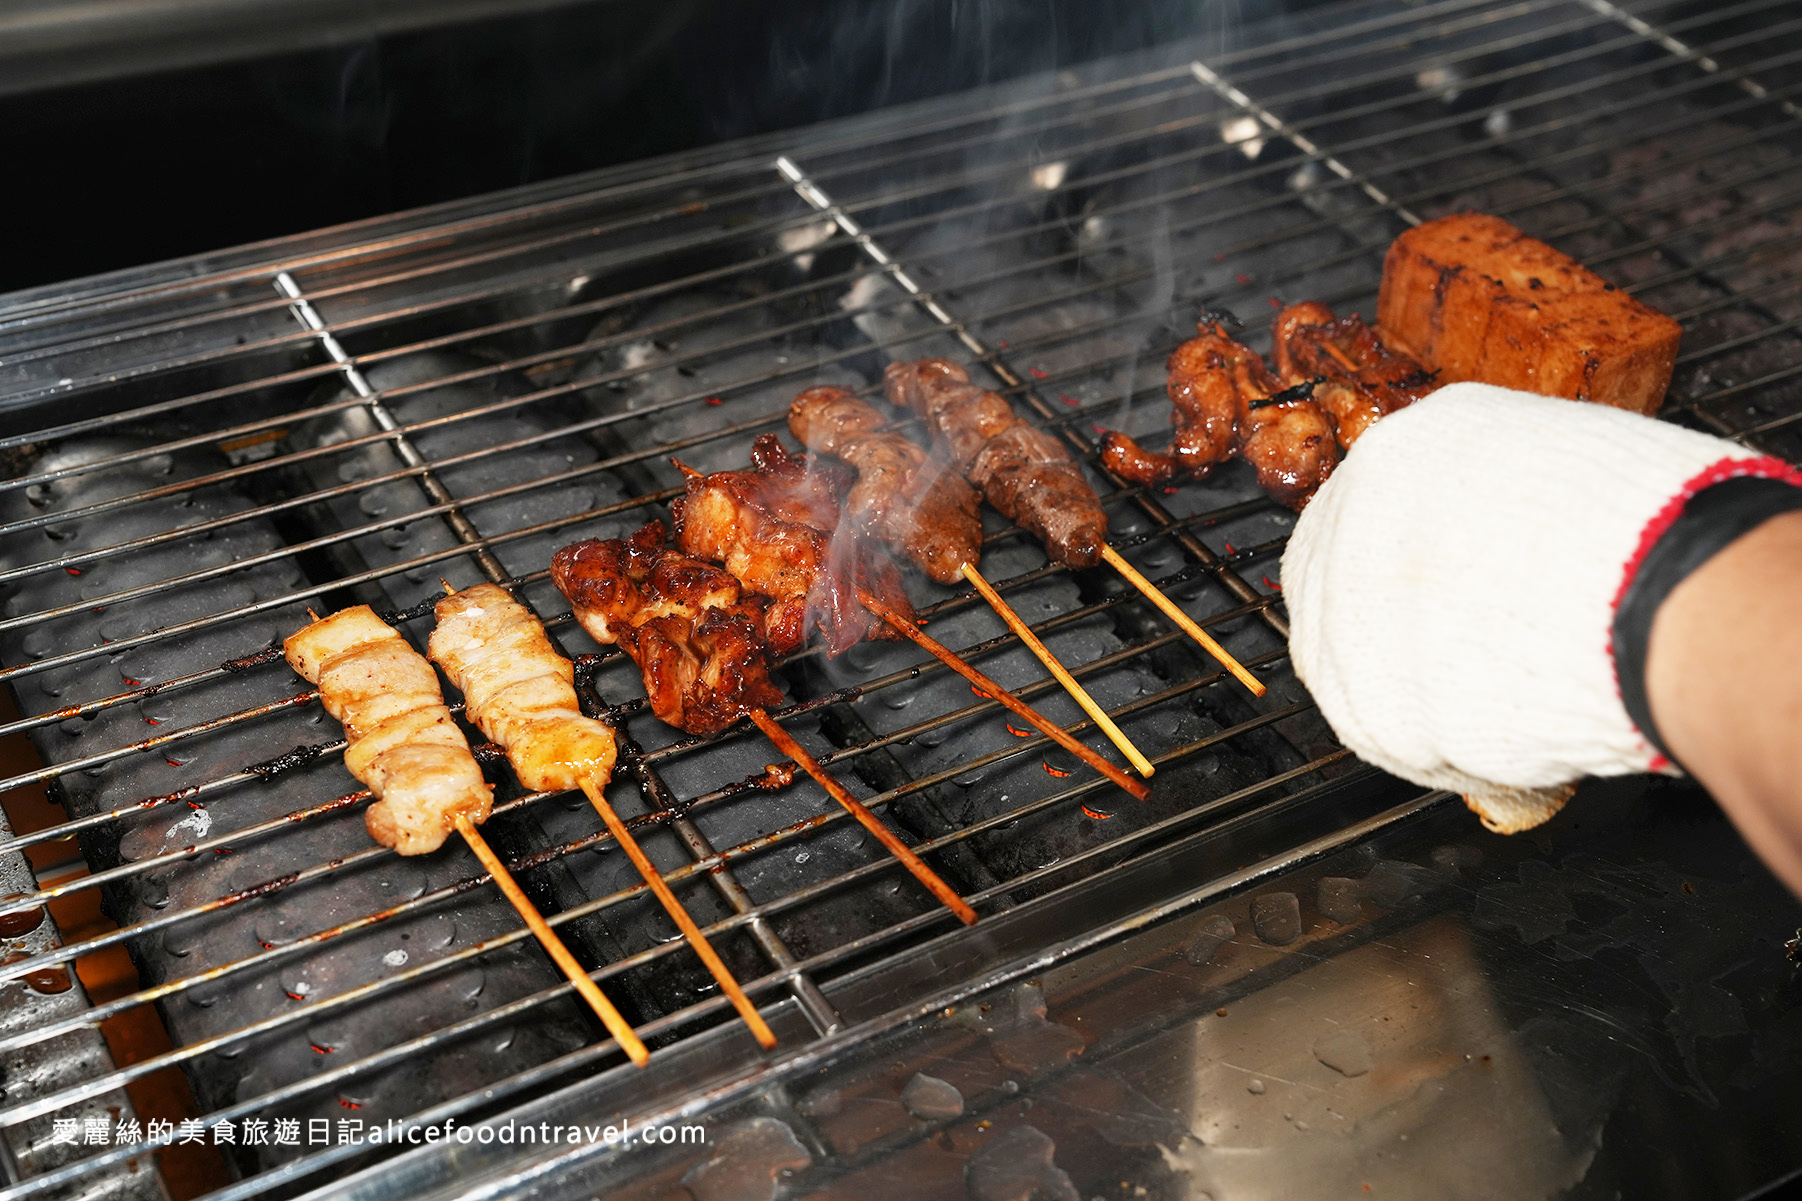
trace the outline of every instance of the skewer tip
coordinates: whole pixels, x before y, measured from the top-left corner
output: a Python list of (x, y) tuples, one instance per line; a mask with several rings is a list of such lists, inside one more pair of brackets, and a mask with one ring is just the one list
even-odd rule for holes
[(313, 623), (318, 623), (321, 619), (320, 617), (311, 607), (307, 607), (305, 611)]
[(440, 584), (447, 596), (452, 596), (456, 595), (457, 590), (450, 585), (443, 577), (440, 577)]

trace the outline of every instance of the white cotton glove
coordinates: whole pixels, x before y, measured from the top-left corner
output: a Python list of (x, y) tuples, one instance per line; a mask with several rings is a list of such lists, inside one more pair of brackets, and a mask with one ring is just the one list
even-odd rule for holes
[(1611, 637), (1615, 605), (1641, 558), (1698, 489), (1740, 475), (1783, 476), (1789, 467), (1728, 442), (1616, 409), (1460, 382), (1382, 419), (1361, 437), (1301, 515), (1284, 557), (1282, 573), (1294, 666), (1344, 745), (1374, 765), (1420, 784), (1461, 792), (1490, 828), (1510, 833), (1546, 821), (1568, 798), (1578, 778), (1674, 769), (1630, 719), (1618, 686)]

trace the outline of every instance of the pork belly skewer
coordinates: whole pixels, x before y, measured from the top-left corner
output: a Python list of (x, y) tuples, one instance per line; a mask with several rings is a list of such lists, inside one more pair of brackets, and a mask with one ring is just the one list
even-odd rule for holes
[(846, 389), (816, 386), (801, 393), (789, 408), (788, 423), (791, 432), (809, 449), (839, 458), (858, 471), (858, 480), (846, 498), (846, 514), (854, 528), (874, 535), (898, 553), (907, 555), (931, 578), (944, 584), (966, 579), (1058, 681), (1143, 777), (1150, 777), (1156, 769), (1079, 682), (1063, 666), (975, 566), (980, 556), (981, 530), (977, 496), (969, 484), (905, 436), (882, 428), (887, 424), (881, 413)]
[[(845, 790), (771, 718), (764, 707), (783, 699), (767, 675), (767, 649), (752, 654), (758, 616), (763, 613), (760, 599), (741, 597), (740, 582), (727, 572), (684, 553), (663, 548), (664, 527), (654, 521), (625, 540), (588, 540), (559, 549), (551, 563), (551, 579), (569, 600), (579, 624), (600, 644), (617, 643), (639, 662), (654, 714), (689, 733), (716, 734), (741, 717), (747, 717), (869, 831), (936, 897), (967, 925), (978, 920), (975, 911), (865, 806)], [(786, 630), (793, 619), (774, 614), (777, 625)]]
[(504, 750), (522, 784), (536, 791), (582, 789), (616, 840), (764, 1049), (773, 1048), (778, 1041), (766, 1022), (604, 796), (617, 753), (612, 728), (581, 713), (573, 686), (574, 665), (554, 648), (537, 616), (497, 585), (484, 583), (455, 593), (445, 584), (448, 595), (435, 606), (437, 624), (429, 639), (430, 654), (465, 696), (466, 715)]
[(1023, 421), (1002, 396), (973, 385), (963, 367), (942, 358), (891, 363), (885, 371), (885, 388), (890, 401), (923, 417), (936, 443), (997, 509), (1042, 541), (1053, 559), (1077, 568), (1107, 562), (1256, 695), (1264, 695), (1265, 687), (1234, 657), (1168, 599), (1106, 541), (1107, 516), (1093, 490), (1060, 441)]
[(432, 665), (365, 604), (337, 612), (308, 626), (285, 640), (284, 649), (289, 665), (318, 688), (323, 706), (345, 726), (345, 765), (377, 798), (364, 817), (374, 839), (405, 856), (438, 850), (452, 829), (459, 833), (551, 958), (636, 1065), (646, 1066), (649, 1051), (520, 888), (476, 828), (491, 812), (491, 791), (446, 706)]
[[(784, 504), (785, 489), (794, 488), (798, 477), (774, 459), (780, 444), (766, 444), (759, 458), (762, 464), (776, 467), (760, 485), (748, 485), (742, 478), (760, 472), (735, 472), (690, 478), (688, 502), (677, 511), (686, 525), (685, 546), (714, 547), (732, 544), (743, 532), (771, 519), (768, 513), (746, 512), (757, 507), (746, 497), (755, 495), (760, 487), (772, 503)], [(892, 594), (881, 595), (857, 585), (850, 590), (855, 600), (897, 635), (914, 641), (971, 681), (1134, 796), (1144, 800), (1149, 790), (1057, 725), (978, 672), (958, 656), (918, 630), (916, 618), (897, 582)], [(817, 501), (810, 499), (811, 519), (837, 525), (837, 511), (826, 512)], [(866, 553), (853, 540), (849, 554), (862, 559)], [(719, 476), (740, 477), (728, 486), (716, 484)], [(704, 527), (722, 525), (741, 532), (737, 534)], [(708, 499), (702, 506), (691, 503), (698, 494)], [(792, 503), (784, 511), (799, 517)]]

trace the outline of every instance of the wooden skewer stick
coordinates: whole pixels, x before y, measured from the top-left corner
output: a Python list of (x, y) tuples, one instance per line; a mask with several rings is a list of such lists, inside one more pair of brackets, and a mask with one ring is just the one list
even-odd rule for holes
[(1111, 546), (1103, 544), (1103, 558), (1179, 627), (1213, 656), (1255, 696), (1264, 696), (1268, 689), (1245, 667)]
[(1029, 706), (953, 652), (920, 630), (906, 618), (896, 613), (873, 595), (860, 588), (858, 594), (860, 601), (893, 628), (915, 642), (968, 680), (986, 695), (992, 697), (1139, 800), (1145, 800), (1151, 791), (1148, 786), (1132, 777)]
[(584, 779), (583, 789), (617, 843), (624, 850), (654, 894), (728, 997), (745, 1023), (761, 1046), (769, 1050), (777, 1045), (776, 1037), (729, 969), (721, 959), (607, 800), (600, 786), (592, 779)]
[(1110, 717), (1029, 628), (1012, 607), (972, 565), (965, 562), (960, 569), (964, 576), (1019, 638), (1026, 645), (1143, 777), (1151, 777), (1156, 769)]
[(777, 722), (764, 709), (751, 709), (750, 718), (781, 752), (789, 756), (871, 833), (936, 897), (966, 925), (976, 924), (978, 916), (972, 907), (966, 902), (865, 806), (847, 791)]
[(456, 817), (456, 827), (487, 871), (552, 959), (591, 1007), (625, 1053), (642, 1069), (648, 1062), (650, 1052), (526, 896), (465, 813)]
[[(582, 789), (619, 846), (624, 850), (648, 886), (732, 1003), (761, 1046), (769, 1050), (777, 1045), (776, 1037), (733, 975), (669, 887), (605, 797), (603, 787), (591, 778), (582, 780)], [(457, 591), (441, 576), (440, 583), (447, 596), (455, 596)]]

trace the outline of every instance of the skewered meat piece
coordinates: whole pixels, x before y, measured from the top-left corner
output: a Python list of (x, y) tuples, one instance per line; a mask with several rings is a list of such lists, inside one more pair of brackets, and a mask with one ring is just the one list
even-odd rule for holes
[(783, 446), (776, 434), (766, 433), (753, 440), (750, 455), (756, 476), (754, 503), (777, 519), (829, 532), (837, 527), (847, 495), (855, 480), (855, 472), (844, 465), (831, 463), (811, 455), (794, 456)]
[(598, 643), (619, 645), (638, 664), (653, 714), (667, 723), (692, 734), (711, 737), (756, 708), (780, 704), (782, 695), (769, 678), (764, 606), (759, 598), (743, 596), (738, 581), (717, 567), (666, 547), (665, 525), (654, 520), (624, 540), (585, 540), (560, 549), (551, 562), (552, 581), (571, 602), (577, 620)]
[(1168, 360), (1168, 392), (1172, 401), (1175, 438), (1169, 456), (1145, 450), (1127, 435), (1112, 431), (1103, 444), (1103, 464), (1123, 479), (1150, 487), (1161, 486), (1185, 470), (1201, 478), (1236, 451), (1255, 467), (1260, 486), (1285, 505), (1299, 510), (1336, 465), (1339, 457), (1331, 418), (1309, 397), (1310, 381), (1286, 390), (1256, 353), (1231, 337), (1228, 328), (1237, 322), (1226, 313), (1204, 313), (1197, 337), (1179, 347)]
[(1340, 461), (1332, 419), (1310, 398), (1278, 399), (1251, 408), (1241, 425), (1241, 456), (1255, 468), (1259, 485), (1275, 500), (1299, 512)]
[(876, 409), (845, 389), (825, 386), (804, 390), (790, 406), (788, 421), (791, 432), (809, 449), (837, 457), (856, 469), (858, 476), (844, 503), (855, 527), (872, 532), (894, 551), (911, 559), (931, 578), (946, 585), (959, 581), (963, 563), (976, 563), (980, 557), (981, 525), (978, 496), (966, 481), (904, 435), (880, 430), (887, 422)]
[(1387, 346), (1357, 313), (1336, 319), (1325, 304), (1309, 301), (1289, 306), (1280, 313), (1273, 324), (1273, 355), (1278, 376), (1288, 387), (1317, 380), (1312, 399), (1333, 419), (1339, 446), (1346, 450), (1376, 419), (1414, 402), (1437, 387), (1434, 377), (1410, 357)]
[(1431, 221), (1399, 235), (1387, 253), (1378, 303), (1378, 326), (1424, 364), (1439, 371), (1441, 383), (1473, 380), (1555, 396), (1595, 401), (1647, 414), (1658, 410), (1673, 372), (1682, 327), (1676, 321), (1636, 301), (1566, 255), (1493, 216), (1465, 212)]
[(611, 775), (617, 750), (612, 728), (581, 713), (573, 685), (575, 666), (553, 646), (537, 616), (497, 585), (484, 583), (446, 597), (435, 605), (437, 624), (429, 638), (428, 652), (465, 697), (467, 717), (504, 750), (522, 785), (537, 791), (579, 788), (585, 779), (604, 785)]
[(1043, 542), (1053, 559), (1077, 568), (1098, 564), (1107, 535), (1107, 517), (1095, 492), (1058, 438), (1023, 421), (1002, 396), (970, 383), (966, 370), (947, 359), (891, 363), (885, 371), (886, 394), (891, 402), (921, 415), (946, 457), (997, 510)]
[(821, 627), (829, 655), (837, 655), (867, 637), (896, 637), (857, 598), (858, 586), (909, 618), (913, 615), (897, 567), (887, 559), (870, 553), (855, 536), (834, 539), (840, 510), (823, 505), (816, 485), (807, 478), (816, 469), (800, 463), (776, 445), (765, 444), (759, 469), (704, 474), (677, 463), (688, 479), (686, 493), (671, 504), (679, 548), (689, 555), (721, 564), (743, 587), (770, 600), (763, 628), (773, 654), (786, 655), (800, 648), (812, 626)]
[(480, 825), (490, 815), (492, 791), (472, 756), (466, 739), (445, 705), (437, 677), (429, 662), (366, 605), (346, 609), (311, 624), (285, 640), (284, 651), (292, 668), (319, 688), (322, 704), (344, 726), (347, 745), (344, 756), (346, 768), (379, 799), (366, 810), (365, 823), (373, 839), (405, 856), (437, 851), (454, 828), (459, 814)]

